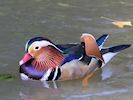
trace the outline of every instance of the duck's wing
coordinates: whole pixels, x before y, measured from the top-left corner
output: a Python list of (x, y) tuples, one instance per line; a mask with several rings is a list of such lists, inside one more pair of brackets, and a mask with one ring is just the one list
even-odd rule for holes
[(84, 43), (80, 43), (82, 44), (77, 44), (76, 46), (72, 46), (72, 47), (64, 50), (63, 53), (65, 57), (64, 61), (63, 61), (62, 65), (73, 60), (81, 60), (85, 55)]
[[(104, 34), (101, 36), (96, 40), (97, 44), (98, 45), (100, 50), (101, 50), (105, 42), (109, 36), (109, 34)], [(77, 43), (70, 43), (68, 44), (58, 44), (56, 45), (59, 49), (63, 51), (70, 48), (81, 44)]]
[[(89, 64), (91, 60), (92, 56), (90, 56), (86, 55), (85, 50), (85, 44), (88, 44), (83, 42), (80, 44), (76, 43), (66, 44), (60, 44), (56, 45), (61, 51), (62, 49), (62, 51), (65, 55), (65, 59), (62, 64), (66, 64), (65, 63), (75, 59), (81, 60), (83, 62), (87, 64)], [(96, 42), (100, 50), (102, 49), (103, 45), (108, 37), (108, 34), (104, 34), (96, 40)]]

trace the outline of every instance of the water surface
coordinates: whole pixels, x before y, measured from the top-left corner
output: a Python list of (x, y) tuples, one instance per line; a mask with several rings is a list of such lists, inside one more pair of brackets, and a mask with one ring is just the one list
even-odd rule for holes
[(48, 86), (51, 88), (44, 87), (46, 83), (36, 82), (37, 81), (24, 82), (19, 79), (19, 75), (18, 70), (19, 68), (18, 63), (24, 53), (24, 46), (27, 40), (32, 37), (37, 36), (46, 36), (53, 40), (56, 43), (69, 43), (80, 42), (80, 37), (83, 32), (88, 32), (92, 34), (97, 38), (103, 33), (109, 33), (110, 37), (105, 44), (105, 46), (125, 43), (129, 43), (133, 44), (133, 27), (125, 27), (121, 29), (116, 27), (112, 25), (110, 20), (104, 19), (100, 17), (105, 17), (121, 21), (129, 21), (133, 22), (133, 1), (129, 0), (68, 0), (27, 0), (0, 0), (0, 75), (7, 74), (12, 77), (6, 77), (6, 79), (1, 78), (0, 87), (0, 98), (3, 100), (66, 100), (102, 100), (106, 99), (111, 100), (123, 100), (131, 98), (133, 93), (133, 47), (124, 51), (118, 55), (109, 63), (102, 70), (98, 70), (90, 80), (87, 87), (83, 87), (82, 84), (81, 79), (72, 81), (59, 82), (55, 83), (51, 82)]

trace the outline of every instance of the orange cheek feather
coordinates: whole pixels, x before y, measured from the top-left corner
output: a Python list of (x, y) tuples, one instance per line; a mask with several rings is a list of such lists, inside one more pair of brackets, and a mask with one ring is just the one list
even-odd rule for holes
[(57, 50), (51, 47), (44, 47), (40, 49), (41, 50), (36, 51), (32, 49), (31, 48), (30, 52), (34, 57), (35, 58), (33, 62), (32, 63), (36, 69), (43, 71), (48, 69), (51, 68), (59, 67), (59, 66), (63, 60), (64, 58), (64, 56)]
[(42, 52), (43, 54), (43, 50), (42, 49), (35, 51), (32, 47), (31, 49), (30, 47), (29, 52), (34, 58), (37, 58)]

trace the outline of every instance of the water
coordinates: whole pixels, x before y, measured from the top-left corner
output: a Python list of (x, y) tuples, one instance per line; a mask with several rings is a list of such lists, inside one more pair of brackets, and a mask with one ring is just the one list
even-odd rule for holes
[(81, 79), (77, 80), (53, 83), (52, 82), (48, 84), (49, 88), (44, 87), (46, 83), (36, 82), (37, 81), (24, 82), (20, 80), (18, 70), (18, 63), (24, 53), (24, 46), (27, 40), (32, 37), (37, 36), (46, 36), (53, 40), (56, 43), (62, 43), (79, 42), (79, 38), (82, 32), (88, 32), (92, 34), (97, 38), (103, 33), (109, 33), (110, 37), (104, 45), (114, 45), (124, 43), (129, 43), (133, 44), (133, 27), (125, 27), (121, 29), (113, 26), (109, 20), (103, 19), (100, 17), (105, 17), (110, 18), (116, 20), (125, 21), (129, 21), (133, 22), (133, 1), (129, 0), (81, 0), (71, 0), (69, 1), (63, 0), (17, 0), (0, 0), (0, 76), (9, 74), (9, 77), (1, 78), (0, 83), (0, 99), (3, 100), (97, 100), (95, 99), (102, 100), (106, 99), (111, 100), (127, 100), (132, 98), (133, 88), (133, 47), (124, 51), (117, 56), (101, 70), (98, 70), (94, 75), (89, 81), (88, 85), (84, 88), (82, 85)]

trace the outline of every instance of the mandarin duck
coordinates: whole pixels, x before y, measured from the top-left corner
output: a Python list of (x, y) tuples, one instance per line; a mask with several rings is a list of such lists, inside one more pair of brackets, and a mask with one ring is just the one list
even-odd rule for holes
[(39, 80), (43, 81), (58, 80), (70, 80), (75, 79), (82, 78), (89, 74), (94, 72), (98, 69), (102, 67), (106, 64), (117, 54), (122, 50), (123, 50), (131, 46), (130, 44), (125, 44), (109, 47), (103, 47), (104, 41), (108, 38), (108, 34), (104, 34), (99, 38), (96, 40), (93, 35), (92, 35), (88, 33), (85, 33), (80, 37), (81, 43), (65, 44), (54, 44), (52, 41), (45, 37), (36, 37), (29, 40), (26, 44), (25, 49), (26, 53), (22, 59), (19, 63), (20, 67), (20, 75), (22, 80)]

